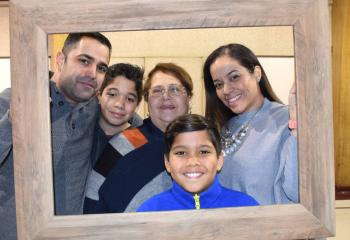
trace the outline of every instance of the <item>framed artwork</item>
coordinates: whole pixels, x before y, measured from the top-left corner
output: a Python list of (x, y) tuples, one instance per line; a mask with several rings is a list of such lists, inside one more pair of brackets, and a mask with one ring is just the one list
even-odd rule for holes
[[(334, 181), (332, 115), (332, 96), (329, 13), (327, 0), (286, 0), (282, 1), (268, 0), (259, 1), (241, 0), (220, 0), (216, 1), (204, 0), (146, 0), (142, 1), (118, 0), (74, 0), (10, 0), (11, 72), (13, 123), (13, 149), (15, 164), (15, 177), (18, 239), (186, 239), (288, 239), (321, 238), (334, 235), (335, 229), (334, 202)], [(114, 31), (227, 27), (239, 27), (242, 26), (293, 26), (295, 54), (295, 74), (297, 85), (298, 142), (300, 203), (296, 204), (190, 211), (63, 216), (54, 216), (50, 126), (47, 35), (54, 33), (98, 31), (105, 32)]]

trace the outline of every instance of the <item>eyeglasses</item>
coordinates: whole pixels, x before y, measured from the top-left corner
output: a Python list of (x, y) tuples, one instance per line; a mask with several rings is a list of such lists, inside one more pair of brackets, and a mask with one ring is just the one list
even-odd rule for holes
[(163, 96), (166, 91), (169, 97), (177, 97), (186, 92), (185, 87), (179, 85), (173, 84), (169, 84), (166, 90), (163, 86), (157, 86), (149, 89), (148, 94), (152, 97), (159, 97)]

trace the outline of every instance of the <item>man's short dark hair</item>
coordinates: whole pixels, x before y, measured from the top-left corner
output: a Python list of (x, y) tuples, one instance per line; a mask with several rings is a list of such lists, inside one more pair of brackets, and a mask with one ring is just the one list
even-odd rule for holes
[(109, 67), (105, 76), (105, 78), (100, 88), (100, 93), (101, 95), (104, 90), (116, 77), (121, 76), (122, 76), (133, 82), (134, 82), (138, 100), (137, 101), (139, 104), (142, 99), (142, 87), (143, 73), (144, 73), (143, 69), (136, 65), (134, 65), (126, 63), (118, 63)]
[(169, 160), (169, 154), (172, 146), (177, 135), (181, 134), (181, 133), (197, 131), (206, 130), (210, 139), (216, 150), (218, 157), (222, 150), (221, 140), (219, 132), (216, 127), (216, 126), (213, 122), (202, 116), (197, 114), (186, 114), (177, 118), (168, 125), (165, 132), (165, 154)]
[(85, 33), (69, 33), (68, 36), (65, 41), (62, 50), (63, 54), (67, 57), (70, 51), (79, 43), (81, 39), (85, 37), (94, 39), (101, 43), (102, 44), (108, 47), (109, 51), (109, 57), (111, 56), (112, 48), (112, 46), (109, 40), (105, 36), (98, 32), (87, 32)]

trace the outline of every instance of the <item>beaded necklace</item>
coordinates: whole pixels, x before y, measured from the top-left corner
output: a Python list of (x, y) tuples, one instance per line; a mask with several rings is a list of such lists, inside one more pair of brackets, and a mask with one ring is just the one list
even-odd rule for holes
[(249, 118), (249, 120), (242, 124), (239, 129), (236, 133), (232, 132), (227, 126), (224, 126), (222, 130), (221, 139), (223, 155), (226, 156), (233, 153), (237, 151), (244, 141), (249, 133), (250, 128), (250, 124), (251, 122), (262, 108), (263, 104), (259, 109), (259, 110), (254, 113), (252, 117)]

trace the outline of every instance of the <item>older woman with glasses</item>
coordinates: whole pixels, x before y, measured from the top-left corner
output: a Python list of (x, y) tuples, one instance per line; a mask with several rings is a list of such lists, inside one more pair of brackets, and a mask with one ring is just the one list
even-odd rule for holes
[(144, 86), (144, 96), (145, 100), (148, 104), (149, 118), (145, 119), (141, 127), (126, 130), (121, 134), (111, 139), (105, 151), (96, 166), (95, 178), (95, 183), (93, 189), (88, 189), (89, 193), (84, 205), (84, 213), (110, 213), (130, 211), (135, 211), (145, 200), (171, 186), (171, 180), (165, 171), (164, 160), (164, 132), (169, 123), (179, 116), (187, 113), (189, 109), (189, 103), (192, 96), (193, 86), (191, 78), (185, 70), (178, 66), (172, 63), (159, 63), (150, 72)]

